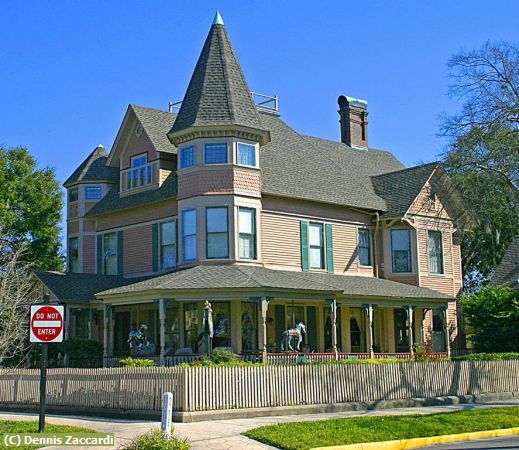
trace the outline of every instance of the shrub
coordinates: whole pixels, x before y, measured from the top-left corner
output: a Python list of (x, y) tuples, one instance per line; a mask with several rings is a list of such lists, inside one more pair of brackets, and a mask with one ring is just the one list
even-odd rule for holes
[(125, 367), (154, 367), (155, 365), (154, 361), (150, 359), (141, 359), (129, 357), (120, 361), (123, 365)]
[[(160, 430), (155, 429), (147, 432), (136, 437), (122, 449), (127, 450), (188, 450), (192, 447), (187, 439), (172, 436), (170, 439)], [(174, 429), (172, 426), (172, 433)]]
[(229, 365), (238, 363), (242, 362), (240, 356), (236, 354), (229, 351), (223, 350), (217, 350), (213, 352), (209, 358), (210, 361), (217, 365), (224, 364), (229, 364)]
[(468, 355), (458, 356), (450, 358), (453, 360), (504, 360), (519, 359), (519, 353), (508, 352), (510, 353), (476, 353)]
[(93, 365), (102, 365), (102, 357), (103, 353), (102, 346), (99, 342), (85, 338), (77, 337), (72, 337), (57, 346), (58, 350), (69, 357), (69, 365), (72, 367), (90, 367)]

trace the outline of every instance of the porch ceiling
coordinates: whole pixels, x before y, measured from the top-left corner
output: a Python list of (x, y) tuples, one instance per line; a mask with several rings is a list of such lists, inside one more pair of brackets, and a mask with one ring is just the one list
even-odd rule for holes
[(111, 298), (123, 295), (142, 294), (154, 292), (171, 293), (174, 297), (174, 292), (224, 290), (252, 291), (251, 293), (261, 291), (297, 291), (337, 297), (350, 298), (356, 297), (399, 300), (446, 301), (454, 299), (437, 291), (378, 278), (363, 276), (337, 275), (324, 273), (282, 271), (269, 269), (263, 267), (238, 265), (202, 265), (123, 286), (110, 289), (97, 293), (96, 298)]

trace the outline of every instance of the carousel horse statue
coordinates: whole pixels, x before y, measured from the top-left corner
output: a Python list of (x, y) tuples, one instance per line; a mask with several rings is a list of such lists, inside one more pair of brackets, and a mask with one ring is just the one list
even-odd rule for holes
[(147, 327), (145, 324), (141, 324), (138, 330), (136, 331), (132, 329), (129, 334), (128, 342), (131, 351), (135, 346), (137, 349), (137, 353), (141, 350), (143, 346), (149, 347), (150, 344), (147, 337)]
[(282, 333), (281, 346), (281, 351), (285, 351), (285, 340), (289, 350), (294, 351), (294, 349), (291, 344), (292, 338), (297, 337), (296, 351), (300, 351), (300, 346), (303, 340), (302, 335), (304, 332), (306, 335), (306, 327), (303, 322), (299, 322), (295, 328), (289, 329)]

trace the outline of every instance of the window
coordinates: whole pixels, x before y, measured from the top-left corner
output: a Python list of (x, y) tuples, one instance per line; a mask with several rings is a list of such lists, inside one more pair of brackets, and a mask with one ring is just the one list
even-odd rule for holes
[(429, 230), (428, 233), (429, 255), (429, 269), (431, 273), (438, 274), (444, 274), (443, 254), (442, 235), (441, 231), (437, 231)]
[(190, 147), (185, 147), (180, 149), (180, 168), (183, 169), (194, 166), (195, 164), (195, 147), (193, 146), (188, 146)]
[(72, 202), (74, 202), (78, 200), (78, 188), (73, 188), (68, 191), (68, 199), (69, 203)]
[(69, 262), (69, 272), (73, 273), (77, 273), (79, 270), (79, 241), (77, 237), (69, 238), (68, 252)]
[(170, 269), (176, 266), (177, 262), (176, 221), (168, 221), (160, 224), (160, 269), (163, 270)]
[(197, 303), (189, 303), (184, 305), (184, 345), (191, 348), (194, 353), (198, 353), (198, 338), (199, 334), (198, 327), (198, 318)]
[(204, 158), (205, 164), (224, 164), (228, 162), (228, 148), (227, 143), (206, 143), (205, 146)]
[(351, 351), (354, 352), (361, 352), (365, 351), (365, 315), (364, 311), (360, 308), (350, 308), (350, 329)]
[(242, 352), (256, 352), (258, 349), (257, 336), (258, 338), (258, 330), (257, 328), (258, 324), (257, 315), (258, 307), (256, 303), (246, 302), (241, 303), (242, 313), (241, 324), (242, 334)]
[(220, 347), (228, 348), (231, 347), (231, 331), (230, 308), (230, 302), (212, 302), (213, 320), (213, 338), (212, 343), (213, 349)]
[(411, 251), (410, 231), (405, 229), (398, 229), (394, 230), (391, 230), (392, 262), (393, 273), (412, 272)]
[(228, 233), (228, 220), (227, 207), (212, 207), (206, 209), (206, 256), (208, 259), (215, 258), (229, 258)]
[(248, 259), (252, 260), (256, 259), (256, 209), (240, 207), (239, 210), (238, 224), (239, 230), (239, 259)]
[(152, 183), (152, 164), (147, 164), (147, 154), (136, 156), (131, 158), (131, 169), (127, 172), (127, 176), (126, 185), (127, 190), (137, 188)]
[(309, 223), (309, 237), (310, 259), (310, 268), (315, 269), (325, 269), (324, 247), (323, 228), (323, 224), (315, 223)]
[(85, 200), (97, 200), (101, 199), (102, 192), (101, 187), (97, 186), (89, 186), (85, 187)]
[(245, 165), (255, 167), (256, 165), (256, 150), (254, 145), (239, 143), (238, 146), (237, 159), (237, 163), (241, 165)]
[(197, 240), (196, 236), (197, 220), (197, 215), (195, 209), (183, 211), (182, 216), (182, 220), (183, 252), (183, 260), (188, 261), (195, 260), (197, 256)]
[(117, 275), (117, 233), (109, 233), (103, 235), (103, 274), (108, 275)]
[(371, 235), (369, 229), (359, 229), (359, 257), (360, 265), (365, 266), (372, 266), (371, 257)]
[(173, 356), (180, 347), (180, 322), (181, 318), (180, 313), (180, 307), (177, 305), (167, 307), (165, 322), (165, 356)]

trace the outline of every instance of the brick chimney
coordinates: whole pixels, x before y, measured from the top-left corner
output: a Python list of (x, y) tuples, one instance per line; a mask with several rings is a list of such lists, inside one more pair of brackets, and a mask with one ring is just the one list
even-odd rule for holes
[(338, 99), (341, 130), (341, 141), (352, 148), (366, 150), (368, 147), (368, 140), (367, 101), (341, 95)]

